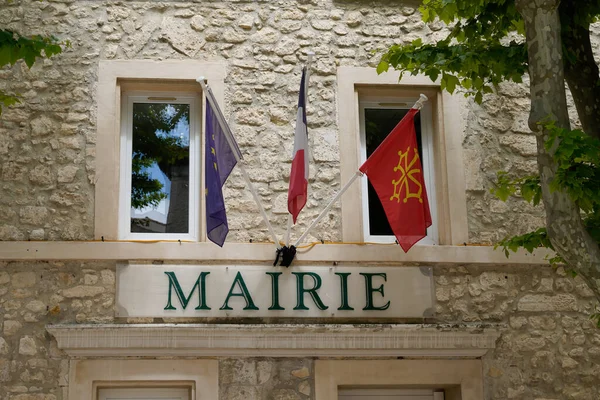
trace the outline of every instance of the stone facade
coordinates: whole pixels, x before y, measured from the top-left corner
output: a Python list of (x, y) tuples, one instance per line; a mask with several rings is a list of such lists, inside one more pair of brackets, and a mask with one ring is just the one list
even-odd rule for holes
[[(445, 28), (438, 23), (424, 24), (415, 8), (399, 2), (312, 0), (250, 1), (134, 1), (16, 0), (0, 5), (0, 25), (26, 34), (45, 33), (71, 40), (72, 46), (56, 57), (36, 63), (31, 71), (21, 64), (0, 70), (0, 89), (22, 94), (22, 103), (4, 110), (0, 120), (0, 241), (50, 240), (93, 240), (94, 203), (98, 61), (109, 59), (192, 59), (227, 62), (224, 109), (247, 162), (250, 175), (278, 234), (282, 236), (287, 220), (286, 201), (300, 68), (310, 49), (316, 53), (308, 96), (308, 120), (311, 155), (309, 198), (296, 230), (300, 233), (340, 186), (336, 86), (337, 66), (376, 66), (381, 51), (393, 43), (406, 43), (419, 37), (427, 41), (443, 37)], [(588, 319), (596, 303), (582, 280), (541, 265), (522, 266), (500, 265), (486, 267), (465, 265), (460, 267), (434, 267), (437, 304), (435, 322), (460, 328), (495, 324), (503, 328), (496, 348), (484, 357), (486, 399), (586, 400), (600, 398), (600, 333)], [(67, 400), (69, 361), (46, 331), (47, 323), (158, 323), (152, 320), (117, 321), (114, 317), (115, 263), (107, 261), (0, 262), (0, 400)], [(496, 171), (535, 173), (535, 139), (527, 132), (528, 87), (508, 84), (500, 86), (499, 93), (486, 96), (481, 106), (467, 100), (463, 110), (468, 122), (463, 139), (470, 243), (488, 244), (500, 238), (543, 225), (543, 209), (533, 208), (516, 198), (502, 204), (489, 193)], [(309, 359), (219, 358), (220, 399), (314, 399), (314, 361)], [(232, 242), (270, 240), (239, 172), (235, 170), (225, 188)], [(341, 241), (341, 222), (338, 216), (318, 238)]]
[[(341, 66), (375, 66), (383, 49), (395, 42), (405, 43), (420, 37), (426, 41), (441, 38), (446, 31), (439, 23), (424, 25), (414, 7), (398, 3), (340, 2), (327, 0), (266, 2), (262, 1), (185, 2), (125, 1), (53, 1), (44, 3), (22, 0), (3, 5), (0, 24), (20, 32), (54, 34), (71, 42), (73, 46), (57, 57), (37, 63), (30, 71), (22, 63), (0, 72), (2, 89), (22, 93), (23, 103), (5, 110), (0, 123), (0, 183), (4, 194), (0, 199), (0, 240), (84, 240), (93, 238), (96, 122), (97, 105), (95, 99), (99, 60), (132, 59), (192, 59), (227, 62), (225, 112), (245, 157), (251, 177), (279, 236), (283, 234), (287, 220), (286, 196), (292, 146), (300, 69), (308, 51), (316, 52), (308, 94), (308, 121), (311, 156), (309, 199), (295, 231), (301, 232), (340, 186), (336, 93), (336, 67)], [(533, 209), (517, 198), (503, 204), (489, 193), (497, 170), (535, 173), (535, 139), (527, 132), (528, 88), (516, 85), (502, 85), (499, 95), (487, 95), (481, 107), (468, 101), (463, 111), (469, 120), (463, 144), (467, 182), (470, 243), (490, 243), (510, 233), (520, 233), (543, 224), (543, 209)], [(268, 235), (239, 171), (235, 170), (225, 190), (232, 241), (268, 241)], [(341, 240), (339, 218), (333, 218), (327, 229), (317, 235), (320, 240)]]
[[(594, 307), (593, 295), (581, 279), (568, 276), (561, 270), (555, 271), (546, 266), (513, 267), (499, 266), (495, 267), (434, 267), (437, 306), (435, 318), (430, 321), (445, 326), (470, 328), (489, 325), (501, 326), (501, 335), (495, 348), (484, 357), (486, 399), (562, 399), (585, 400), (599, 398), (600, 390), (595, 384), (600, 378), (600, 333), (588, 318)], [(0, 262), (0, 383), (0, 398), (4, 400), (67, 400), (66, 389), (68, 382), (68, 357), (56, 347), (56, 341), (44, 331), (47, 324), (68, 323), (123, 323), (114, 319), (115, 264), (110, 262)], [(314, 369), (312, 360), (301, 358), (223, 358), (219, 359), (220, 397), (224, 400), (259, 399), (314, 399)], [(128, 322), (163, 322), (159, 320), (132, 320)]]

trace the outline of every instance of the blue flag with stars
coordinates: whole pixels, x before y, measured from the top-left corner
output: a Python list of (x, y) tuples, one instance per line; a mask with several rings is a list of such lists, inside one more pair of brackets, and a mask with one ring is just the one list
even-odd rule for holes
[[(212, 97), (216, 110), (211, 107), (211, 102), (207, 101), (206, 108), (205, 183), (207, 236), (214, 243), (222, 247), (229, 232), (222, 187), (237, 162), (235, 152), (241, 157), (240, 152), (228, 126), (222, 127), (216, 113), (222, 115), (212, 93), (209, 89), (205, 95)], [(234, 148), (229, 145), (226, 134)], [(225, 119), (220, 119), (226, 124)]]

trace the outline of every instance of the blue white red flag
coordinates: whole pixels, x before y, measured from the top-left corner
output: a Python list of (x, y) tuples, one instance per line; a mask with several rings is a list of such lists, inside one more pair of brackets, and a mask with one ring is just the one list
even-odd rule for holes
[(309, 169), (308, 138), (306, 116), (306, 87), (305, 83), (307, 72), (306, 65), (303, 69), (300, 87), (295, 134), (293, 157), (290, 176), (290, 182), (288, 192), (288, 210), (293, 218), (293, 222), (296, 223), (297, 217), (300, 212), (305, 205), (307, 200), (307, 192)]
[[(237, 162), (235, 154), (241, 159), (241, 153), (224, 119), (212, 92), (209, 88), (205, 95), (212, 98), (215, 109), (211, 106), (211, 100), (206, 103), (205, 178), (206, 216), (207, 237), (216, 244), (222, 247), (229, 231), (222, 188), (229, 175)], [(221, 125), (220, 121), (225, 125)]]

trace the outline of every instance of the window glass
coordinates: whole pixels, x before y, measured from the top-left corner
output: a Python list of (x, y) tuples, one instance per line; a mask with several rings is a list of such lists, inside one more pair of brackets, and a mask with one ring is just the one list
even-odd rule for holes
[(146, 233), (189, 233), (189, 216), (190, 198), (189, 194), (190, 178), (190, 104), (156, 103), (133, 102), (132, 115), (131, 216), (130, 214), (131, 232)]
[[(366, 157), (368, 158), (379, 145), (402, 119), (410, 108), (390, 108), (380, 107), (374, 108), (364, 107), (364, 122), (366, 149)], [(368, 182), (368, 209), (369, 231), (369, 235), (393, 235), (393, 232), (388, 222), (382, 205), (372, 185)], [(414, 121), (418, 145), (419, 155), (422, 161), (423, 159), (421, 128), (421, 120), (420, 113), (416, 113)], [(423, 163), (424, 171), (427, 166)]]

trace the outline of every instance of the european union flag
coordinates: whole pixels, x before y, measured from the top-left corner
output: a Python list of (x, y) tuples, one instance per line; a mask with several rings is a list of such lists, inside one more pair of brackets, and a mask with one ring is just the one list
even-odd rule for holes
[[(233, 136), (223, 117), (210, 89), (205, 92), (214, 101), (215, 111), (211, 105), (211, 100), (206, 103), (205, 176), (206, 216), (207, 236), (213, 242), (222, 247), (229, 231), (222, 188), (229, 175), (237, 162), (235, 154), (241, 159), (241, 154)], [(220, 126), (219, 117), (222, 122), (226, 126)]]

